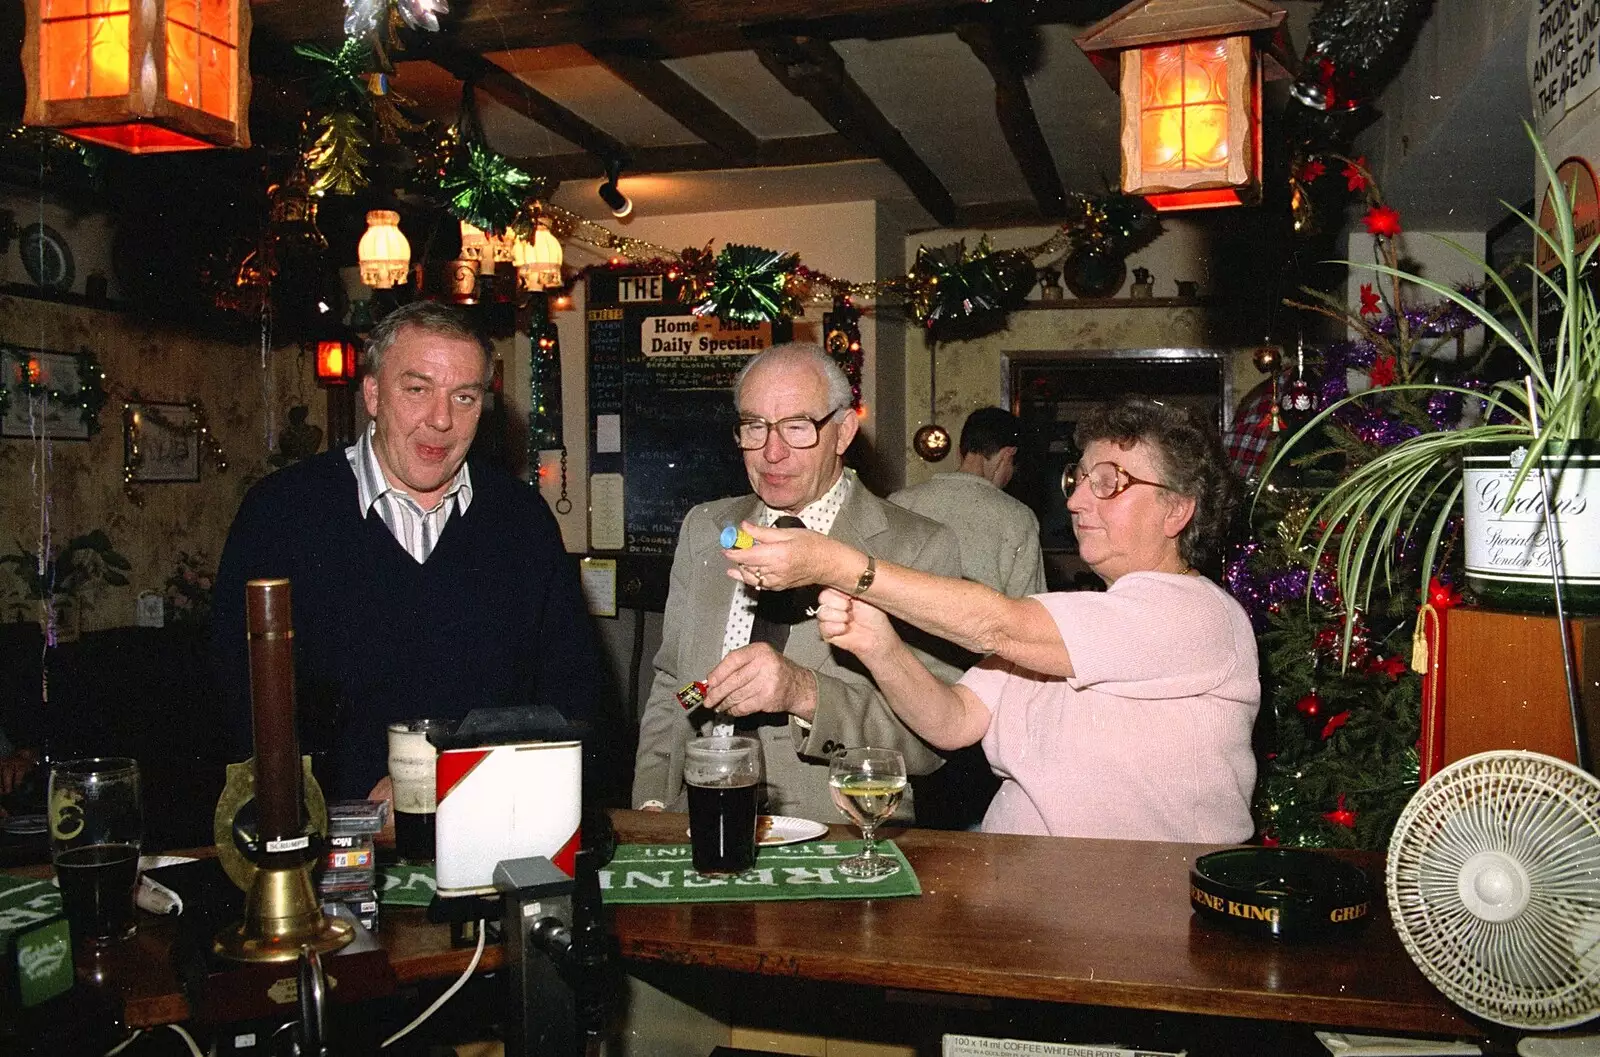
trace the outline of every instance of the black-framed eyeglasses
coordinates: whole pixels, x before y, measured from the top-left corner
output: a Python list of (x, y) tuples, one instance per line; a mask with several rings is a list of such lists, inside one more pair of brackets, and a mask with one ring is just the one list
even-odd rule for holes
[(1062, 494), (1070, 499), (1079, 481), (1087, 481), (1091, 494), (1102, 500), (1111, 499), (1121, 494), (1133, 485), (1147, 485), (1168, 490), (1173, 490), (1164, 483), (1136, 478), (1120, 465), (1106, 460), (1085, 469), (1078, 465), (1070, 465), (1063, 469), (1061, 481)]
[(834, 408), (821, 418), (814, 419), (804, 415), (787, 417), (774, 422), (758, 417), (744, 417), (739, 420), (734, 432), (737, 443), (742, 450), (757, 450), (765, 447), (771, 430), (776, 429), (779, 436), (788, 448), (802, 450), (816, 447), (820, 439), (820, 430), (842, 410), (843, 406)]

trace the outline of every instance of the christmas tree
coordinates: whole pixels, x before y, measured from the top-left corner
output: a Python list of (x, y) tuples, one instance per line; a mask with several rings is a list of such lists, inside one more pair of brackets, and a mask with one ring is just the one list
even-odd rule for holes
[[(1266, 844), (1383, 849), (1401, 809), (1417, 787), (1421, 681), (1411, 662), (1419, 601), (1411, 586), (1420, 580), (1423, 546), (1402, 538), (1395, 564), (1349, 607), (1332, 561), (1341, 533), (1359, 531), (1356, 525), (1310, 525), (1320, 495), (1382, 449), (1426, 431), (1449, 430), (1482, 408), (1463, 408), (1463, 396), (1401, 388), (1409, 383), (1448, 380), (1467, 390), (1482, 389), (1482, 362), (1464, 364), (1460, 337), (1477, 322), (1454, 304), (1412, 306), (1398, 279), (1362, 284), (1360, 305), (1352, 309), (1340, 298), (1312, 289), (1287, 304), (1334, 320), (1356, 336), (1299, 356), (1291, 378), (1277, 380), (1270, 410), (1273, 441), (1251, 513), (1250, 539), (1230, 554), (1223, 581), (1252, 617), (1260, 646), (1263, 703), (1256, 742), (1261, 763), (1254, 804), (1258, 831)], [(1363, 199), (1365, 229), (1374, 236), (1378, 263), (1396, 268), (1401, 217), (1384, 200), (1361, 160), (1332, 155), (1302, 163), (1295, 178), (1303, 182), (1340, 178)], [(1425, 494), (1399, 521), (1420, 540), (1442, 512), (1443, 494)], [(1283, 439), (1318, 412), (1328, 413), (1287, 451)], [(1435, 605), (1454, 602), (1447, 576), (1433, 587)], [(1452, 531), (1448, 531), (1436, 568), (1450, 569)], [(1349, 380), (1364, 376), (1368, 389), (1352, 396)]]

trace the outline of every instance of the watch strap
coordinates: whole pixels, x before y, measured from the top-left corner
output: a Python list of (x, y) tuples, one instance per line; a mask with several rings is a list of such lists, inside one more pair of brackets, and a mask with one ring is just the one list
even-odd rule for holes
[(867, 558), (867, 565), (864, 571), (859, 576), (852, 593), (857, 596), (864, 594), (873, 584), (876, 572), (876, 564), (875, 557), (869, 554)]

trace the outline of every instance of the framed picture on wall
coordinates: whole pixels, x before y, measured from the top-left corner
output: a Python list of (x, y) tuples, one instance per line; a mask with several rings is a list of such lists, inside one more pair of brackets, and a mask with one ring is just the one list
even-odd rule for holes
[(129, 403), (125, 416), (125, 457), (133, 481), (151, 483), (174, 482), (197, 482), (199, 478), (199, 445), (197, 416), (193, 408), (186, 403)]
[(0, 438), (46, 438), (54, 440), (88, 440), (91, 434), (90, 418), (85, 417), (82, 402), (87, 355), (53, 352), (0, 345), (0, 384), (6, 387), (4, 414), (0, 419)]

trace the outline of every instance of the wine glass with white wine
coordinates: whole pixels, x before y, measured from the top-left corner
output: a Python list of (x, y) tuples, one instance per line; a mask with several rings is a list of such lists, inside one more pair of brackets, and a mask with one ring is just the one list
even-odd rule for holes
[(900, 864), (877, 853), (875, 833), (877, 826), (892, 815), (902, 799), (907, 782), (904, 758), (898, 750), (863, 747), (844, 750), (831, 759), (829, 784), (833, 800), (843, 813), (861, 828), (865, 844), (861, 854), (842, 860), (838, 865), (840, 872), (852, 877), (882, 877), (898, 872)]

